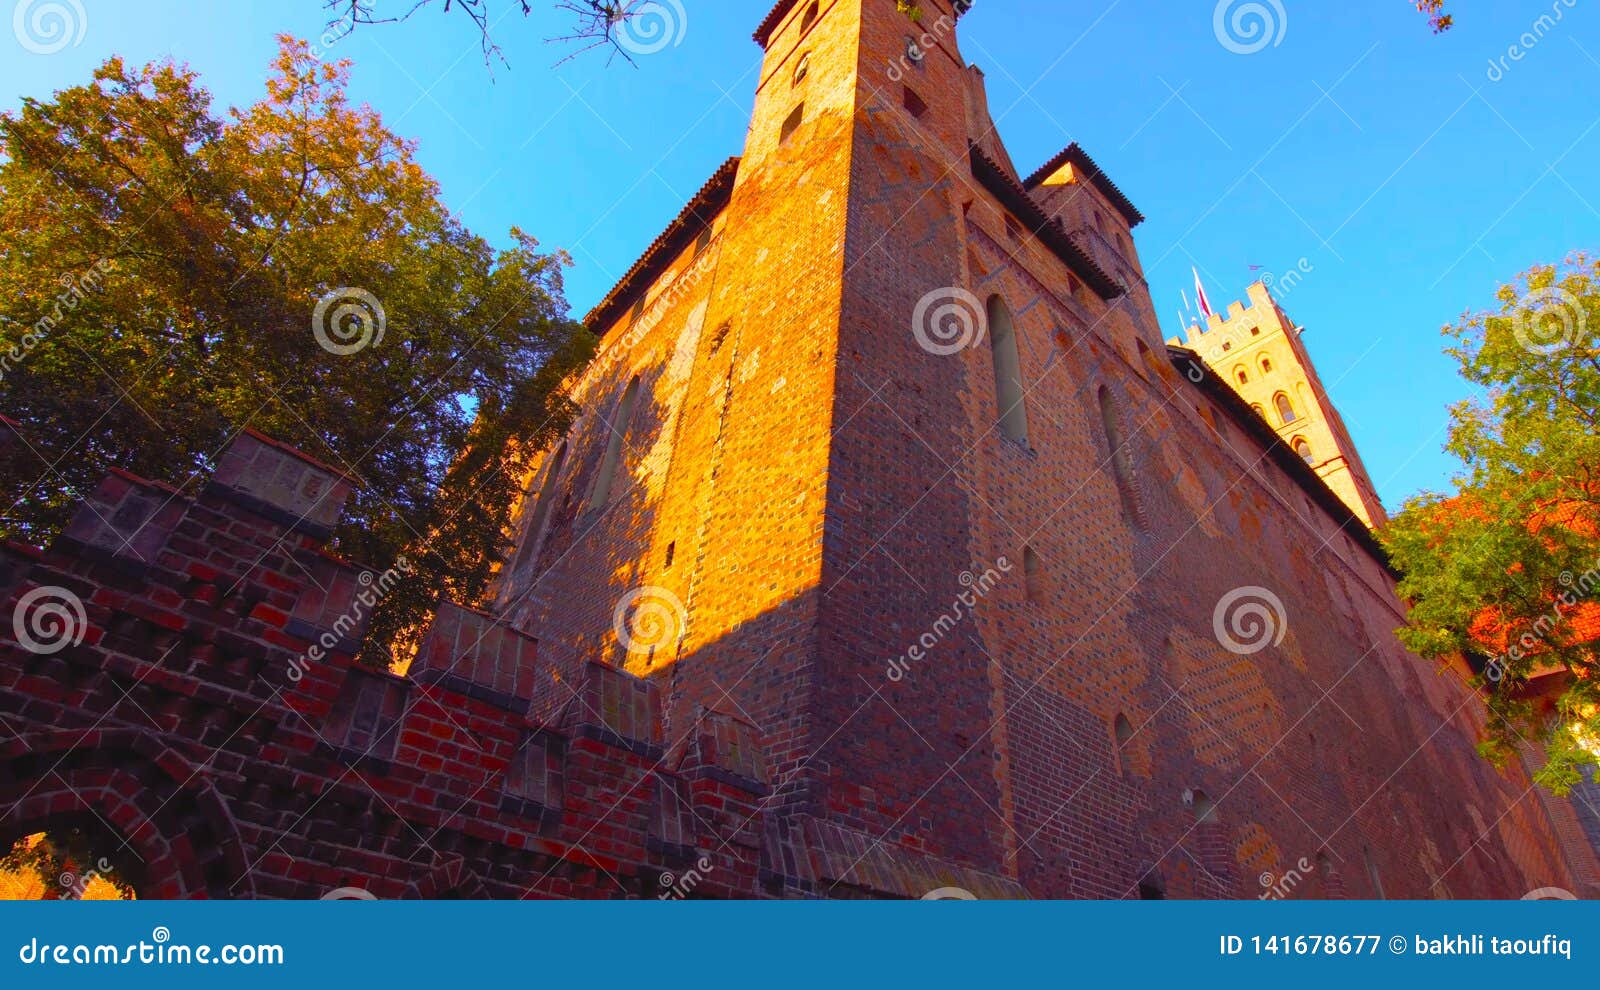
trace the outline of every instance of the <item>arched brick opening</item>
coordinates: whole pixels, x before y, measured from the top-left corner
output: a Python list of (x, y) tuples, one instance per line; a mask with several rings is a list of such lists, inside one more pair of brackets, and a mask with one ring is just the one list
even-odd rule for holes
[(477, 874), (467, 867), (462, 857), (454, 856), (436, 863), (428, 873), (418, 880), (408, 885), (405, 894), (406, 899), (437, 900), (478, 900), (487, 899), (491, 896)]
[(7, 847), (21, 836), (68, 827), (83, 828), (117, 853), (105, 852), (143, 899), (252, 898), (255, 889), (235, 822), (219, 794), (185, 758), (144, 732), (63, 731), (25, 735), (0, 748), (0, 839)]

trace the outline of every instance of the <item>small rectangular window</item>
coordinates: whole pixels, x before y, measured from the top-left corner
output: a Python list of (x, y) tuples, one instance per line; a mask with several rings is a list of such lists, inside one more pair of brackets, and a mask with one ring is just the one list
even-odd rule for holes
[(911, 88), (905, 87), (903, 95), (903, 104), (906, 110), (910, 112), (914, 118), (921, 119), (928, 109), (928, 105)]
[(781, 129), (779, 143), (785, 145), (804, 120), (804, 105), (802, 101), (794, 110), (784, 122)]

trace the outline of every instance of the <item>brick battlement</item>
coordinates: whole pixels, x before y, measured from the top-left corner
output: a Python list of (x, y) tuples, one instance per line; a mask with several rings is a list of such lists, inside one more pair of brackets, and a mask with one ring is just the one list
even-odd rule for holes
[[(14, 737), (0, 749), (0, 801), (5, 841), (49, 827), (84, 826), (144, 897), (318, 897), (340, 888), (359, 888), (379, 897), (753, 896), (817, 887), (809, 855), (787, 869), (763, 861), (793, 855), (793, 843), (763, 807), (772, 790), (757, 728), (732, 715), (703, 708), (676, 740), (664, 733), (659, 686), (597, 662), (553, 690), (567, 696), (548, 721), (528, 714), (541, 669), (537, 641), (485, 613), (443, 603), (406, 677), (364, 669), (353, 661), (373, 605), (404, 573), (377, 573), (329, 554), (324, 545), (354, 484), (351, 478), (269, 438), (246, 431), (226, 450), (212, 479), (191, 499), (174, 487), (116, 470), (88, 497), (62, 536), (46, 550), (14, 545), (0, 549), (0, 597), (15, 620), (1, 633), (0, 718)], [(860, 893), (920, 894), (860, 885)]]

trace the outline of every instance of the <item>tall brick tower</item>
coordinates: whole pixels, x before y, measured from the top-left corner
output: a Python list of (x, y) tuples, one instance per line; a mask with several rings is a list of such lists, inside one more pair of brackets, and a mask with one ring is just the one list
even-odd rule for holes
[[(1299, 865), (1313, 893), (1516, 896), (1571, 874), (1547, 815), (1475, 756), (1465, 688), (1405, 653), (1391, 632), (1404, 619), (1391, 576), (1364, 523), (1194, 353), (1164, 344), (1131, 237), (1140, 213), (1076, 144), (1024, 180), (1013, 167), (988, 112), (982, 73), (961, 58), (956, 25), (970, 4), (923, 0), (915, 21), (892, 0), (782, 0), (755, 34), (765, 53), (745, 153), (725, 163), (587, 319), (602, 347), (573, 392), (585, 416), (531, 477), (517, 552), (501, 577), (498, 613), (540, 642), (534, 717), (572, 710), (584, 663), (598, 658), (658, 683), (666, 698), (666, 757), (707, 709), (738, 714), (760, 740), (773, 792), (763, 800), (762, 882), (765, 893), (912, 897), (953, 885), (987, 896), (1259, 896), (1258, 877)], [(1270, 603), (1267, 637), (1242, 644), (1227, 612), (1247, 593)]]
[(1213, 314), (1205, 325), (1188, 328), (1188, 344), (1252, 406), (1277, 431), (1283, 442), (1315, 468), (1318, 474), (1368, 527), (1382, 527), (1388, 517), (1340, 414), (1329, 397), (1301, 337), (1304, 331), (1287, 316), (1266, 285), (1258, 281), (1247, 288), (1249, 307), (1235, 301), (1225, 314)]

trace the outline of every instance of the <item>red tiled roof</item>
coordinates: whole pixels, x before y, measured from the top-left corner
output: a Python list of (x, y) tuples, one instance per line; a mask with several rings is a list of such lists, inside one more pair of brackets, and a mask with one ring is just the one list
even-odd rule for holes
[(1122, 191), (1110, 180), (1094, 161), (1075, 141), (1043, 165), (1024, 181), (1023, 186), (1030, 192), (1066, 164), (1071, 163), (1086, 175), (1099, 191), (1108, 198), (1128, 222), (1131, 228), (1139, 225), (1146, 219)]
[(779, 0), (775, 7), (769, 12), (757, 28), (753, 37), (757, 44), (765, 48), (772, 33), (794, 5), (797, 0)]
[(593, 308), (583, 320), (584, 325), (597, 335), (613, 322), (616, 316), (637, 300), (674, 257), (709, 225), (728, 203), (741, 158), (733, 157), (724, 162), (672, 223), (656, 238), (639, 259), (602, 301)]
[(1106, 301), (1125, 295), (1125, 290), (1073, 241), (1058, 219), (1049, 217), (1015, 180), (973, 143), (970, 148), (972, 174), (992, 194), (1041, 242), (1083, 279), (1086, 284)]
[[(794, 6), (797, 0), (779, 0), (775, 7), (767, 14), (758, 27), (753, 37), (757, 44), (765, 48), (772, 34)], [(975, 0), (953, 0), (952, 5), (957, 20), (971, 8)]]

